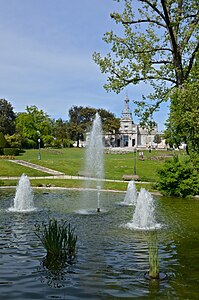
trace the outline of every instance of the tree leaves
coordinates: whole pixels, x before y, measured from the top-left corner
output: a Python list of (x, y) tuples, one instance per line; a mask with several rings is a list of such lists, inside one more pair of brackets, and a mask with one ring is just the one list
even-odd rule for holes
[[(94, 52), (93, 57), (94, 62), (100, 67), (101, 72), (107, 75), (107, 81), (104, 86), (107, 91), (113, 91), (118, 93), (130, 84), (139, 84), (141, 81), (150, 83), (154, 90), (147, 101), (143, 98), (144, 103), (146, 104), (145, 111), (148, 111), (148, 103), (151, 103), (153, 112), (158, 109), (160, 102), (168, 100), (168, 89), (175, 87), (181, 87), (184, 82), (188, 80), (195, 62), (199, 47), (199, 5), (197, 0), (186, 1), (186, 0), (179, 1), (175, 0), (169, 1), (163, 0), (159, 1), (139, 0), (135, 1), (129, 0), (124, 0), (124, 9), (122, 13), (115, 12), (111, 13), (111, 17), (118, 26), (118, 32), (111, 31), (104, 34), (104, 42), (110, 46), (110, 52), (103, 56), (99, 52)], [(147, 115), (151, 116), (149, 110)], [(144, 118), (146, 122), (146, 113)]]

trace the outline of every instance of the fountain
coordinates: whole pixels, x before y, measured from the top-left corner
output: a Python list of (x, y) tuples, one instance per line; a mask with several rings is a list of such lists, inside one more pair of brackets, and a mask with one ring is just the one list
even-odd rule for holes
[[(82, 190), (74, 190), (52, 189), (47, 195), (38, 189), (34, 196), (38, 213), (10, 213), (8, 209), (14, 197), (14, 189), (0, 188), (0, 218), (1, 230), (0, 253), (0, 282), (2, 299), (11, 299), (30, 300), (51, 298), (62, 299), (96, 299), (96, 295), (100, 299), (198, 299), (198, 269), (199, 253), (198, 249), (199, 237), (198, 199), (185, 199), (169, 197), (154, 198), (157, 220), (163, 220), (167, 226), (162, 230), (132, 230), (122, 227), (118, 228), (118, 224), (125, 223), (132, 220), (134, 207), (124, 207), (115, 205), (123, 201), (124, 193), (110, 192), (100, 190), (100, 207), (109, 211), (105, 215), (102, 209), (100, 213), (82, 215), (74, 213), (79, 207), (79, 201), (82, 196)], [(42, 224), (55, 217), (60, 220), (70, 221), (78, 237), (77, 259), (62, 272), (56, 275), (42, 266), (41, 262), (46, 252), (40, 244), (33, 231), (35, 224)], [(88, 196), (95, 204), (96, 212), (97, 191), (95, 182), (95, 189), (89, 191)], [(167, 274), (167, 279), (161, 281), (161, 272)], [(157, 273), (160, 279), (152, 279), (157, 277)], [(158, 234), (157, 239), (154, 234)], [(158, 264), (158, 254), (160, 263)]]
[(10, 206), (9, 211), (20, 212), (27, 212), (34, 211), (35, 209), (33, 199), (33, 194), (29, 179), (27, 175), (23, 174), (22, 175), (16, 189), (16, 195), (15, 193), (14, 203), (13, 207), (11, 207)]
[(145, 230), (151, 230), (156, 229), (161, 227), (161, 225), (156, 222), (154, 214), (155, 212), (155, 207), (154, 200), (152, 196), (146, 189), (142, 188), (141, 188), (137, 198), (137, 201), (132, 221), (126, 224), (125, 227), (132, 229)]
[(97, 196), (97, 212), (100, 212), (100, 192), (101, 186), (97, 186), (97, 191), (98, 189)]
[(121, 205), (125, 205), (129, 206), (136, 205), (137, 199), (137, 191), (136, 189), (135, 182), (136, 181), (132, 180), (128, 183), (127, 191), (123, 202), (120, 203)]
[[(85, 182), (85, 187), (86, 189), (93, 188), (97, 190), (97, 200), (95, 206), (96, 211), (99, 212), (101, 211), (100, 206), (100, 192), (102, 184), (102, 181), (104, 177), (104, 167), (103, 156), (104, 150), (103, 141), (102, 126), (101, 119), (98, 113), (96, 113), (93, 123), (88, 142), (86, 150), (85, 169), (84, 173), (88, 175), (88, 177), (86, 181)], [(89, 203), (89, 199), (88, 195), (84, 192), (84, 201), (83, 201), (86, 206), (86, 210), (92, 208), (93, 203)]]

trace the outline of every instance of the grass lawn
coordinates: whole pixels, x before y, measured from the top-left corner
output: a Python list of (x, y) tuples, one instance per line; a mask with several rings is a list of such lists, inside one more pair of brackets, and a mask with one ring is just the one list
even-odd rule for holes
[[(43, 172), (29, 168), (26, 167), (21, 165), (16, 164), (6, 160), (1, 159), (0, 162), (0, 176), (7, 176), (11, 177), (20, 176), (24, 173), (29, 176), (41, 176), (50, 175)], [(18, 159), (18, 158), (19, 157), (15, 158)]]
[[(65, 173), (67, 175), (76, 176), (80, 170), (83, 170), (85, 158), (85, 148), (67, 148), (65, 149), (41, 149), (41, 160), (38, 160), (38, 150), (27, 150), (15, 159), (23, 160), (40, 165)], [(168, 157), (166, 157), (172, 153), (165, 151), (158, 151), (154, 150), (150, 153), (146, 150), (144, 153), (144, 160), (139, 160), (138, 152), (136, 155), (136, 172), (140, 179), (140, 181), (152, 182), (150, 186), (148, 183), (147, 187), (149, 190), (153, 190), (153, 184), (157, 178), (157, 171)], [(105, 176), (106, 179), (121, 180), (123, 175), (130, 175), (134, 173), (134, 154), (133, 152), (125, 154), (104, 154)], [(45, 173), (12, 163), (6, 160), (0, 160), (0, 176), (21, 176), (23, 172), (30, 177), (33, 176), (47, 176)], [(82, 180), (65, 180), (47, 179), (37, 180), (35, 179), (30, 181), (33, 186), (38, 186), (42, 184), (70, 187), (82, 187)], [(103, 188), (111, 189), (126, 190), (128, 182), (106, 182)], [(0, 183), (2, 185), (8, 184), (9, 185), (16, 185), (16, 181), (5, 181)]]

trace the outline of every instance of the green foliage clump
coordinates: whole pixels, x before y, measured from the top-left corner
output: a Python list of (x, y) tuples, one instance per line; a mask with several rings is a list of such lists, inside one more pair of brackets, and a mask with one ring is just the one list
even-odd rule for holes
[(20, 152), (20, 149), (16, 148), (4, 148), (3, 150), (3, 154), (8, 156), (11, 155), (18, 156)]
[(5, 99), (0, 99), (0, 132), (2, 132), (4, 134), (13, 134), (15, 131), (15, 120), (16, 116), (13, 110), (13, 108), (10, 102), (9, 102)]
[(172, 160), (166, 161), (162, 169), (158, 170), (159, 178), (157, 181), (157, 186), (160, 191), (165, 195), (169, 196), (184, 197), (193, 196), (199, 194), (199, 178), (198, 173), (196, 169), (188, 157), (185, 161), (179, 161), (178, 156), (174, 156)]
[(65, 264), (71, 262), (75, 258), (76, 254), (76, 247), (77, 237), (74, 233), (74, 228), (71, 228), (70, 223), (66, 224), (68, 222), (61, 220), (60, 224), (56, 219), (50, 219), (48, 224), (42, 223), (42, 226), (38, 224), (35, 225), (35, 233), (36, 235), (42, 243), (43, 247), (47, 250), (47, 254), (43, 262), (44, 266), (49, 269), (58, 270), (64, 268)]
[(0, 149), (2, 149), (8, 146), (8, 143), (5, 138), (3, 133), (1, 131), (0, 133)]

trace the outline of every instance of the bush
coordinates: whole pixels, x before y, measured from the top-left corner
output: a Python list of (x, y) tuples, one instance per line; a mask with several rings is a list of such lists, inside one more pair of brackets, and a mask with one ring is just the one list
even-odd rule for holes
[(8, 143), (5, 138), (3, 133), (1, 131), (0, 133), (0, 149), (2, 149), (8, 146)]
[(186, 159), (183, 163), (179, 161), (178, 156), (174, 156), (172, 160), (166, 161), (163, 168), (158, 171), (159, 177), (157, 181), (157, 187), (164, 195), (171, 196), (184, 197), (193, 196), (199, 194), (199, 178), (197, 170), (194, 167), (190, 159)]
[(5, 137), (11, 148), (20, 148), (22, 147), (22, 143), (21, 141), (22, 139), (20, 134), (15, 133), (12, 135), (8, 135), (10, 134), (5, 135)]
[(19, 155), (20, 151), (20, 149), (16, 148), (4, 148), (3, 150), (3, 154), (7, 156), (14, 156), (12, 155), (16, 156)]
[(22, 148), (28, 149), (32, 149), (37, 148), (37, 142), (35, 142), (35, 141), (31, 139), (25, 138), (22, 142)]

